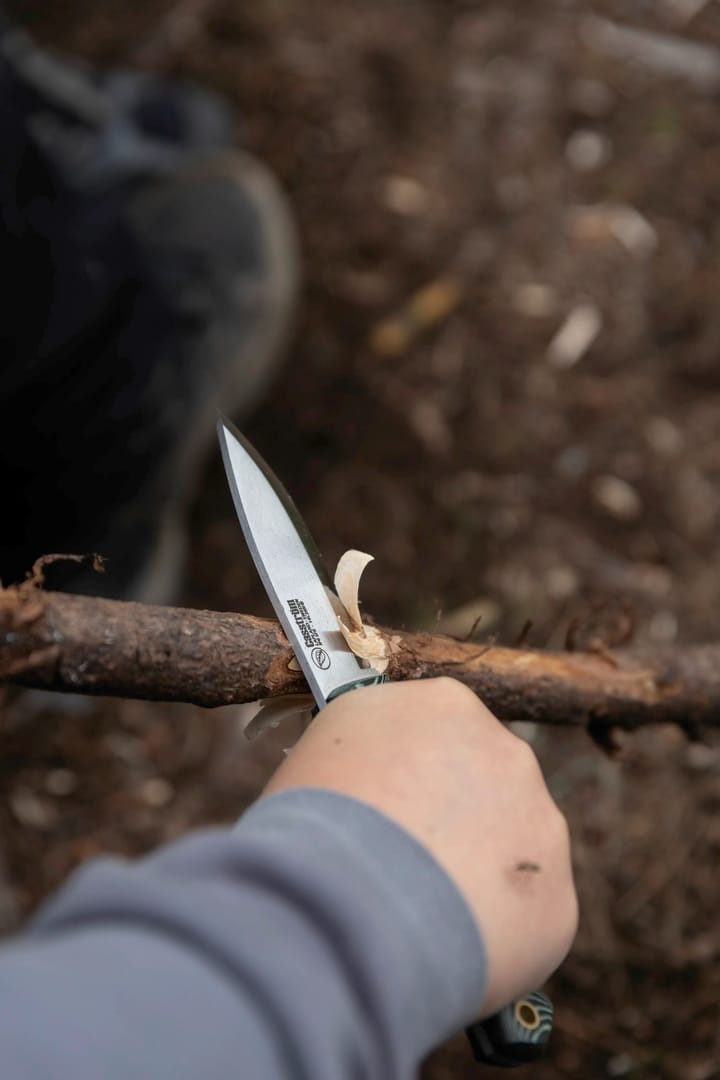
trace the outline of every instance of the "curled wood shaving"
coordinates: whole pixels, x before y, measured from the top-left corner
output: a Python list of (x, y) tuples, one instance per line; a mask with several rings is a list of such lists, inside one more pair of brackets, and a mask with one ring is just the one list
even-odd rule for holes
[(343, 554), (338, 563), (334, 580), (337, 595), (344, 610), (337, 613), (341, 631), (348, 645), (355, 655), (380, 674), (385, 672), (389, 664), (388, 645), (385, 638), (377, 628), (364, 625), (359, 608), (359, 583), (364, 569), (375, 558), (366, 553), (351, 549)]
[[(389, 664), (390, 653), (397, 650), (398, 637), (388, 641), (376, 627), (363, 625), (359, 607), (359, 583), (364, 570), (374, 557), (366, 553), (349, 549), (339, 560), (334, 578), (335, 592), (329, 588), (325, 589), (337, 616), (340, 629), (348, 645), (364, 667), (371, 667), (380, 674), (385, 672)], [(308, 695), (301, 694), (264, 699), (258, 703), (258, 709), (242, 730), (247, 740), (254, 740), (269, 730), (278, 728), (293, 717), (304, 724), (310, 720), (313, 708), (313, 699)], [(299, 670), (300, 666), (294, 656), (288, 663), (288, 670)]]
[(363, 625), (359, 607), (359, 582), (364, 570), (370, 562), (375, 560), (373, 556), (357, 550), (352, 549), (347, 551), (341, 556), (335, 572), (334, 583), (337, 595), (347, 614), (351, 628), (355, 631), (361, 630)]

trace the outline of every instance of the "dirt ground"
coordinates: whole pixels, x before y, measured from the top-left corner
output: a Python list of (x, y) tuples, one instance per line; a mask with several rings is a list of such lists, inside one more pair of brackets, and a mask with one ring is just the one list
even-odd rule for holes
[[(277, 170), (296, 213), (306, 262), (302, 309), (285, 373), (245, 430), (291, 489), (330, 563), (349, 546), (377, 556), (364, 584), (365, 608), (386, 625), (459, 627), (466, 604), (484, 613), (478, 636), (512, 644), (528, 618), (535, 645), (560, 647), (572, 619), (612, 642), (619, 613), (632, 612), (636, 642), (661, 645), (718, 639), (720, 476), (720, 16), (714, 2), (378, 0), (267, 0), (262, 4), (73, 1), (53, 9), (16, 2), (12, 7), (42, 36), (103, 62), (134, 63), (193, 76), (225, 92), (241, 111), (244, 143)], [(720, 1077), (720, 941), (717, 924), (720, 842), (720, 743), (710, 735), (697, 745), (665, 728), (628, 739), (622, 761), (609, 761), (582, 733), (528, 730), (573, 831), (583, 923), (574, 952), (550, 985), (558, 1016), (551, 1055), (522, 1075), (535, 1078), (702, 1080)], [(277, 744), (243, 741), (237, 712), (123, 702), (79, 705), (70, 717), (24, 700), (7, 702), (0, 735), (3, 780), (0, 920), (8, 930), (81, 860), (100, 851), (141, 852), (198, 824), (233, 820), (278, 759)], [(269, 612), (244, 549), (216, 455), (192, 509), (192, 555), (181, 599), (190, 605)], [(427, 1063), (427, 1078), (459, 1080), (477, 1073), (460, 1038)]]

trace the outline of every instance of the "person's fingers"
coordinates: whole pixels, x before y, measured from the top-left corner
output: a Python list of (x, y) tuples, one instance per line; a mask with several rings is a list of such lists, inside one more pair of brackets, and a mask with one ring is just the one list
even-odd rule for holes
[(367, 688), (344, 695), (321, 712), (268, 785), (267, 793), (299, 786), (322, 787), (364, 800), (394, 820), (425, 845), (463, 893), (484, 935), (489, 962), (489, 987), (482, 1011), (489, 1012), (545, 980), (567, 953), (577, 926), (577, 903), (572, 877), (567, 823), (547, 790), (537, 759), (528, 744), (507, 730), (467, 688), (452, 679), (443, 678)]

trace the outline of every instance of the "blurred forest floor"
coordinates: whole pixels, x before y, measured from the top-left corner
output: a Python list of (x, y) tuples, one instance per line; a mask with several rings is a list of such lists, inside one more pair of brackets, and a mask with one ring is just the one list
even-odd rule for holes
[[(375, 554), (363, 591), (366, 609), (385, 624), (458, 630), (482, 612), (479, 639), (512, 643), (531, 618), (530, 643), (561, 648), (568, 630), (613, 644), (631, 627), (638, 644), (720, 640), (720, 12), (703, 0), (626, 1), (264, 0), (262, 4), (108, 0), (31, 5), (7, 5), (41, 37), (103, 63), (132, 64), (192, 76), (226, 93), (241, 112), (243, 141), (277, 171), (295, 208), (307, 269), (302, 311), (285, 375), (246, 430), (294, 494), (331, 564), (349, 546)], [(661, 729), (627, 739), (621, 760), (609, 761), (582, 733), (528, 730), (573, 830), (583, 921), (576, 948), (550, 987), (558, 1013), (552, 1055), (523, 1076), (697, 1080), (720, 1077), (720, 879), (720, 745)], [(198, 824), (233, 820), (282, 752), (274, 741), (244, 743), (236, 708), (215, 711), (125, 702), (94, 703), (68, 717), (20, 697), (6, 700), (0, 735), (3, 784), (0, 919), (8, 930), (81, 860), (100, 851), (141, 852)], [(192, 511), (193, 548), (182, 600), (190, 605), (269, 613), (236, 524), (218, 461), (213, 460)], [(478, 1075), (460, 1038), (434, 1055), (425, 1075), (436, 1080)]]

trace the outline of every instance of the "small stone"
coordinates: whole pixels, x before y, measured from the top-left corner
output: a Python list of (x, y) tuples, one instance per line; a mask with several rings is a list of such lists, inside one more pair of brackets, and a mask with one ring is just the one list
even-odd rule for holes
[(649, 221), (633, 206), (614, 206), (614, 212), (611, 217), (610, 226), (612, 234), (630, 253), (643, 257), (651, 255), (656, 249), (658, 245), (658, 237), (655, 229)]
[(612, 516), (621, 521), (633, 521), (640, 517), (643, 508), (641, 499), (634, 487), (624, 480), (612, 475), (602, 475), (597, 477), (592, 486), (592, 493), (597, 503)]
[(557, 306), (557, 296), (555, 290), (551, 287), (541, 283), (530, 282), (521, 286), (515, 291), (513, 298), (513, 306), (519, 313), (529, 317), (544, 318), (553, 314)]
[(547, 593), (552, 599), (559, 600), (567, 599), (576, 594), (579, 586), (579, 581), (576, 573), (571, 567), (558, 565), (547, 571), (545, 575), (545, 585)]
[(29, 789), (24, 787), (19, 787), (9, 796), (9, 803), (12, 814), (20, 824), (28, 828), (43, 830), (53, 825), (56, 819), (56, 813), (52, 806)]
[(675, 457), (682, 451), (684, 442), (681, 431), (668, 419), (662, 416), (656, 416), (647, 421), (644, 432), (647, 443), (657, 454), (667, 457)]
[(403, 216), (418, 216), (427, 210), (430, 199), (429, 193), (426, 188), (415, 179), (407, 176), (391, 175), (386, 178), (384, 186), (383, 199), (385, 206), (394, 212)]
[(172, 799), (174, 795), (174, 790), (171, 784), (164, 779), (159, 777), (147, 780), (141, 785), (140, 793), (142, 800), (149, 806), (155, 808), (159, 808), (168, 804)]
[(67, 769), (60, 768), (50, 771), (45, 777), (44, 785), (47, 792), (52, 795), (59, 797), (65, 797), (77, 789), (77, 777), (75, 773)]
[(630, 253), (639, 257), (648, 257), (655, 251), (658, 245), (657, 233), (652, 224), (635, 207), (625, 204), (599, 203), (585, 206), (575, 206), (568, 212), (567, 225), (570, 236), (575, 240), (582, 243), (598, 244), (612, 239), (621, 244)]
[(548, 361), (554, 368), (565, 369), (573, 367), (585, 354), (592, 345), (602, 328), (602, 317), (599, 310), (595, 304), (588, 302), (578, 305), (572, 310), (549, 344), (547, 350)]
[(612, 158), (612, 143), (608, 137), (595, 131), (581, 129), (574, 132), (567, 141), (565, 148), (566, 157), (571, 166), (578, 172), (589, 172), (599, 168), (607, 163)]

